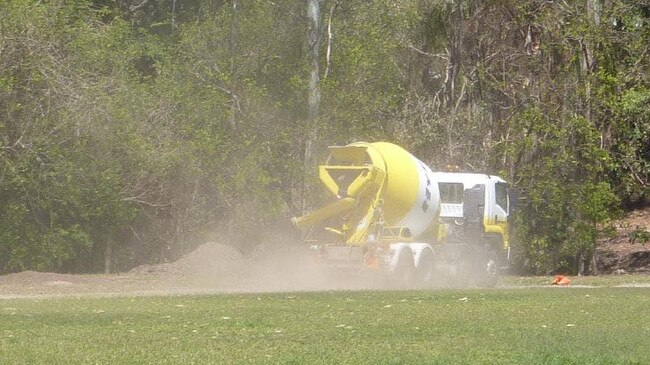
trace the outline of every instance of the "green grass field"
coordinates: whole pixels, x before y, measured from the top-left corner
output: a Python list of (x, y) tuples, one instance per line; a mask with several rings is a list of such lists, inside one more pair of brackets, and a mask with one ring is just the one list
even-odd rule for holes
[(632, 364), (650, 364), (650, 288), (553, 288), (476, 289), (465, 290), (232, 294), (201, 296), (35, 299), (0, 299), (0, 364), (232, 364), (240, 363), (263, 364)]

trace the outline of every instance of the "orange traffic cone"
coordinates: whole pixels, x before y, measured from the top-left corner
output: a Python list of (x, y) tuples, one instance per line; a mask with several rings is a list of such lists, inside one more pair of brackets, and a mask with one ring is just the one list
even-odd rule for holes
[(571, 280), (563, 275), (556, 275), (552, 283), (551, 281), (552, 286), (553, 285), (569, 285), (570, 281)]

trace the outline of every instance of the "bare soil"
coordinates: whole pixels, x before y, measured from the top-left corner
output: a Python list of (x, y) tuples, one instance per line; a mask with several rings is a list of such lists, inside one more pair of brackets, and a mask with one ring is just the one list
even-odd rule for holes
[(311, 290), (367, 289), (373, 287), (373, 282), (365, 280), (354, 280), (318, 270), (316, 265), (309, 261), (308, 256), (293, 249), (267, 245), (260, 246), (251, 254), (246, 257), (232, 247), (215, 242), (208, 242), (175, 262), (156, 265), (143, 265), (135, 268), (128, 272), (108, 275), (75, 275), (28, 271), (0, 276), (0, 298), (75, 296), (80, 295), (169, 295), (239, 292), (298, 291)]
[(612, 223), (613, 227), (615, 231), (611, 237), (603, 239), (599, 244), (596, 255), (599, 272), (603, 274), (629, 274), (633, 273), (646, 274), (650, 274), (650, 241), (646, 241), (650, 235), (650, 207), (633, 211), (623, 218)]
[[(306, 254), (289, 246), (273, 243), (259, 246), (253, 253), (245, 257), (232, 247), (215, 242), (208, 242), (175, 262), (157, 265), (145, 265), (137, 267), (128, 272), (108, 275), (74, 275), (28, 271), (0, 276), (0, 298), (76, 296), (147, 295), (172, 295), (214, 293), (360, 289), (382, 289), (383, 281), (368, 277), (360, 273), (353, 278), (348, 275), (338, 275), (319, 270)], [(650, 229), (650, 208), (633, 212), (623, 219), (614, 222), (615, 235), (600, 242), (597, 256), (600, 274), (650, 274), (650, 242), (640, 242), (635, 234)]]

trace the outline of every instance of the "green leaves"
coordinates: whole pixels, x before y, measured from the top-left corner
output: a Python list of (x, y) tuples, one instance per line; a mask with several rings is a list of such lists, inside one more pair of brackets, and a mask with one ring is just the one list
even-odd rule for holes
[[(218, 236), (243, 247), (257, 244), (272, 224), (314, 197), (303, 193), (304, 167), (304, 142), (311, 132), (306, 122), (308, 71), (304, 1), (240, 1), (235, 9), (232, 2), (153, 1), (127, 6), (118, 2), (41, 2), (10, 0), (0, 8), (0, 272), (39, 267), (75, 271), (101, 270), (104, 241), (114, 240), (118, 269), (149, 260), (171, 260), (207, 238)], [(321, 82), (322, 99), (314, 149), (317, 161), (325, 160), (326, 146), (360, 140), (388, 140), (401, 144), (436, 169), (451, 163), (472, 171), (501, 174), (523, 193), (518, 228), (523, 261), (530, 262), (529, 270), (542, 273), (563, 265), (572, 268), (593, 250), (599, 227), (615, 212), (619, 201), (630, 207), (648, 200), (650, 125), (647, 45), (650, 37), (646, 6), (634, 0), (612, 3), (600, 2), (599, 14), (586, 10), (584, 1), (541, 3), (497, 1), (338, 1), (322, 1)]]

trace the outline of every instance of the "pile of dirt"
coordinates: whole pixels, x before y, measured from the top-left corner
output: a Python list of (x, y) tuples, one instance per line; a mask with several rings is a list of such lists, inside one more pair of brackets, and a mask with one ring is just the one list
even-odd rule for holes
[(613, 222), (613, 227), (615, 231), (611, 238), (605, 239), (599, 243), (596, 253), (598, 267), (601, 274), (618, 274), (637, 273), (650, 274), (650, 235), (650, 207), (646, 207), (629, 213), (625, 218)]
[(305, 253), (295, 247), (281, 243), (271, 242), (259, 245), (245, 256), (230, 246), (214, 242), (208, 242), (174, 262), (156, 265), (145, 265), (134, 268), (127, 274), (140, 277), (147, 276), (152, 277), (162, 288), (174, 291), (188, 288), (225, 291), (253, 291), (258, 292), (273, 291), (314, 290), (315, 288), (330, 289), (338, 287), (317, 272), (307, 258)]
[(207, 242), (199, 247), (195, 250), (185, 255), (176, 261), (169, 263), (154, 265), (142, 265), (133, 269), (128, 273), (135, 274), (158, 273), (165, 273), (184, 276), (189, 275), (226, 274), (239, 271), (241, 269), (244, 259), (240, 252), (229, 246), (215, 242)]
[(30, 271), (23, 271), (23, 272), (8, 274), (9, 275), (0, 276), (0, 285), (19, 285), (27, 287), (41, 285), (50, 285), (54, 286), (59, 285), (63, 286), (81, 284), (86, 283), (87, 279), (81, 276), (75, 275)]
[(28, 271), (0, 276), (0, 298), (31, 296), (48, 296), (84, 294), (113, 295), (131, 294), (154, 295), (225, 292), (254, 292), (345, 289), (352, 288), (349, 278), (342, 280), (318, 271), (303, 251), (296, 247), (285, 243), (271, 242), (260, 246), (245, 256), (231, 246), (215, 242), (208, 242), (173, 262), (154, 265), (142, 265), (124, 273), (106, 275), (102, 274), (76, 275)]

